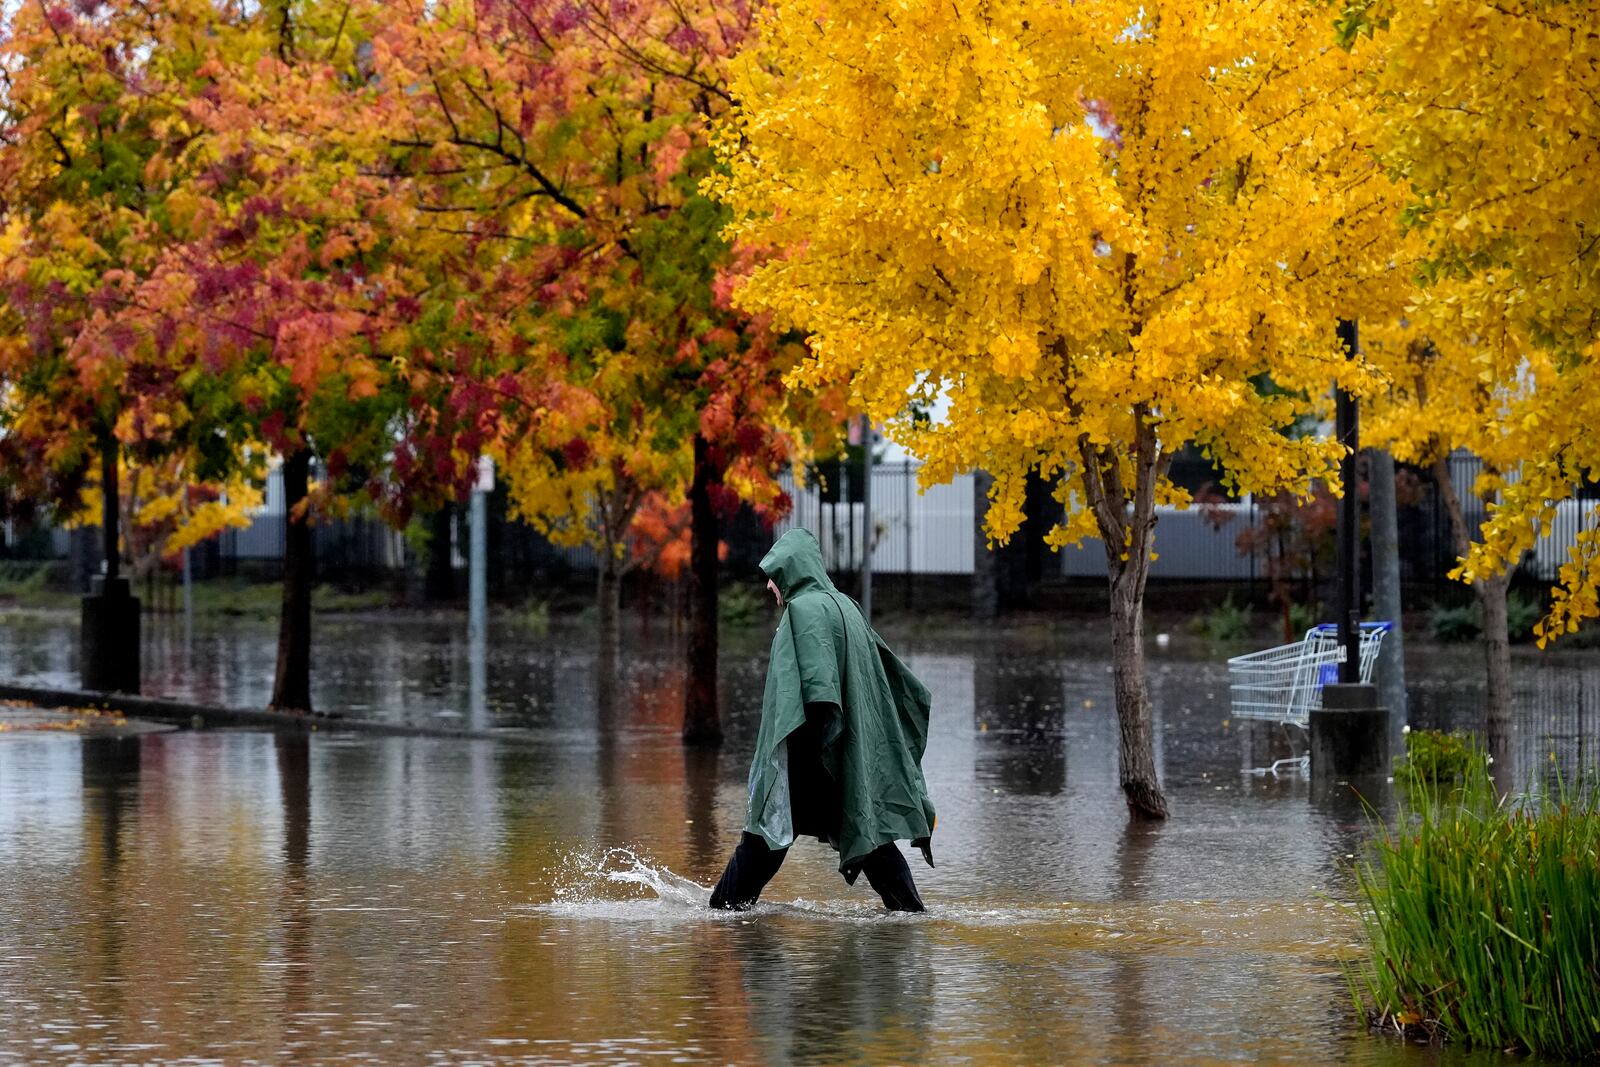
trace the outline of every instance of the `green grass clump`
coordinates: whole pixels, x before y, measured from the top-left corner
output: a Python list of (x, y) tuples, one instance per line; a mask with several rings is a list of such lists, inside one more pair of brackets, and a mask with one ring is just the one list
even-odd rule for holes
[(1358, 1006), (1375, 1025), (1434, 1040), (1557, 1056), (1588, 1057), (1600, 1052), (1600, 795), (1591, 788), (1577, 794), (1534, 793), (1511, 800), (1499, 798), (1487, 772), (1487, 760), (1471, 745), (1459, 782), (1452, 788), (1414, 775), (1397, 828), (1385, 834), (1356, 873), (1368, 910), (1364, 920), (1371, 953), (1349, 974)]
[(1526, 596), (1514, 592), (1509, 595), (1507, 603), (1509, 641), (1516, 643), (1527, 643), (1535, 638), (1535, 625), (1543, 619), (1546, 613), (1545, 606), (1540, 599)]
[(26, 609), (75, 607), (78, 601), (77, 597), (52, 587), (51, 577), (55, 564), (48, 561), (14, 560), (0, 560), (0, 603)]
[(511, 610), (511, 619), (537, 636), (544, 636), (549, 632), (551, 617), (550, 606), (547, 601), (537, 598), (532, 598), (519, 608)]
[(1248, 604), (1236, 605), (1230, 593), (1222, 602), (1208, 611), (1193, 618), (1189, 625), (1192, 632), (1213, 640), (1222, 641), (1237, 640), (1250, 636), (1252, 613)]
[(1472, 736), (1466, 733), (1429, 730), (1409, 730), (1406, 737), (1407, 755), (1397, 763), (1396, 778), (1407, 786), (1433, 787), (1462, 785), (1468, 782), (1474, 773), (1487, 765), (1486, 757)]
[[(282, 608), (283, 586), (278, 582), (252, 582), (236, 578), (221, 578), (194, 583), (192, 590), (194, 611), (200, 616), (216, 615), (267, 620), (277, 618)], [(313, 610), (318, 613), (334, 614), (379, 611), (394, 605), (394, 596), (386, 589), (373, 589), (357, 592), (345, 591), (329, 584), (317, 584), (312, 591)]]
[(1290, 605), (1289, 615), (1291, 632), (1297, 637), (1320, 622), (1320, 613), (1316, 605), (1296, 602)]
[(0, 560), (0, 595), (21, 596), (38, 592), (44, 588), (50, 572), (49, 562)]

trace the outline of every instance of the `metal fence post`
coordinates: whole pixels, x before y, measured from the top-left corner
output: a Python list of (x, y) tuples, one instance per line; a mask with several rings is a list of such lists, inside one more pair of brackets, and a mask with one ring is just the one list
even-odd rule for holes
[(864, 414), (861, 418), (862, 423), (863, 475), (862, 497), (863, 505), (863, 547), (860, 567), (861, 579), (861, 605), (864, 618), (870, 627), (872, 620), (872, 575), (873, 537), (872, 496), (873, 463), (872, 448), (873, 427), (869, 416)]

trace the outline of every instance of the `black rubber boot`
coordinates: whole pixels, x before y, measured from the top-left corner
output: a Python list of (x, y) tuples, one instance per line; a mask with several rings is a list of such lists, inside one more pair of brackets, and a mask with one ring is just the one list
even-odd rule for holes
[(710, 907), (714, 909), (742, 911), (754, 906), (766, 885), (775, 875), (783, 863), (788, 849), (771, 850), (761, 837), (745, 832), (711, 896)]
[(861, 869), (871, 886), (880, 896), (888, 910), (904, 912), (924, 912), (926, 908), (919, 894), (904, 856), (895, 844), (891, 842), (878, 847), (863, 860)]

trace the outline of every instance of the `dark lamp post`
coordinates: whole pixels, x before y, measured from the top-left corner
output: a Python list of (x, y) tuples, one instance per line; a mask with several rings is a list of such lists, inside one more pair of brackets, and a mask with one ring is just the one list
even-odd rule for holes
[[(1337, 527), (1338, 604), (1337, 613), (1338, 642), (1343, 654), (1338, 673), (1338, 683), (1323, 685), (1320, 704), (1309, 715), (1310, 762), (1313, 778), (1327, 785), (1338, 779), (1387, 774), (1390, 762), (1388, 712), (1378, 705), (1376, 687), (1360, 682), (1360, 554), (1357, 455), (1359, 448), (1359, 414), (1357, 400), (1341, 387), (1336, 390), (1336, 437), (1346, 450), (1340, 462), (1342, 490)], [(1349, 360), (1359, 353), (1357, 322), (1341, 318), (1336, 331)]]
[[(1360, 554), (1357, 458), (1359, 451), (1359, 407), (1356, 399), (1341, 387), (1336, 390), (1336, 438), (1347, 449), (1340, 461), (1342, 494), (1338, 515), (1337, 536), (1338, 608), (1337, 619), (1339, 644), (1345, 654), (1339, 670), (1339, 681), (1342, 685), (1359, 683), (1360, 605)], [(1354, 360), (1359, 350), (1358, 328), (1355, 320), (1340, 319), (1337, 328), (1338, 337), (1345, 348), (1347, 360)]]
[(130, 581), (121, 574), (119, 538), (118, 443), (109, 425), (102, 427), (99, 438), (102, 466), (103, 526), (105, 573), (92, 579), (90, 593), (81, 599), (80, 676), (83, 690), (138, 693), (140, 688), (140, 603), (132, 594)]

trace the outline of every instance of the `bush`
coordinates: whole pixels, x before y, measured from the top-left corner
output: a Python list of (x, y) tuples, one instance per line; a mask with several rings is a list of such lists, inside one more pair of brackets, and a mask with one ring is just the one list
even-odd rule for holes
[(747, 626), (755, 620), (762, 608), (762, 596), (745, 583), (722, 587), (719, 591), (718, 602), (718, 614), (721, 625), (728, 627), (738, 627)]
[(1248, 605), (1235, 605), (1231, 592), (1223, 602), (1204, 614), (1195, 616), (1189, 624), (1193, 632), (1215, 640), (1237, 640), (1248, 636), (1251, 628), (1251, 610)]
[(1507, 612), (1509, 640), (1514, 643), (1524, 643), (1532, 640), (1534, 636), (1534, 625), (1544, 617), (1545, 609), (1540, 599), (1514, 592), (1508, 596)]
[(1430, 625), (1434, 636), (1437, 640), (1449, 643), (1464, 642), (1476, 639), (1482, 633), (1481, 614), (1476, 603), (1456, 605), (1435, 605), (1430, 611)]
[(1398, 760), (1396, 777), (1405, 784), (1435, 787), (1465, 783), (1488, 762), (1470, 734), (1429, 730), (1409, 730), (1406, 736), (1406, 755)]
[(1423, 783), (1408, 789), (1396, 830), (1386, 833), (1355, 873), (1369, 912), (1363, 917), (1370, 953), (1348, 974), (1357, 1005), (1373, 1025), (1436, 1041), (1455, 1041), (1490, 1049), (1516, 1049), (1542, 1055), (1585, 1057), (1600, 1053), (1600, 986), (1594, 969), (1600, 938), (1600, 797), (1592, 788), (1577, 798), (1541, 793), (1509, 801), (1499, 801), (1480, 750), (1467, 741), (1468, 757), (1457, 759), (1455, 742), (1435, 738), (1412, 745), (1415, 766), (1423, 766), (1418, 751), (1427, 751), (1464, 777), (1450, 791)]
[(1298, 637), (1320, 622), (1319, 613), (1315, 605), (1303, 603), (1294, 603), (1290, 605), (1289, 614), (1290, 629)]
[[(1449, 643), (1474, 640), (1482, 635), (1482, 607), (1475, 601), (1458, 605), (1435, 605), (1430, 614), (1431, 626), (1436, 639)], [(1519, 593), (1510, 593), (1507, 599), (1507, 628), (1509, 640), (1513, 643), (1524, 643), (1533, 639), (1533, 627), (1544, 615), (1543, 605), (1538, 599)]]
[(52, 564), (48, 561), (13, 561), (5, 560), (0, 562), (0, 596), (11, 597), (25, 597), (38, 593), (44, 589), (50, 574)]
[(511, 619), (538, 637), (547, 635), (550, 625), (550, 608), (548, 602), (537, 598), (531, 598), (518, 609), (512, 609)]

